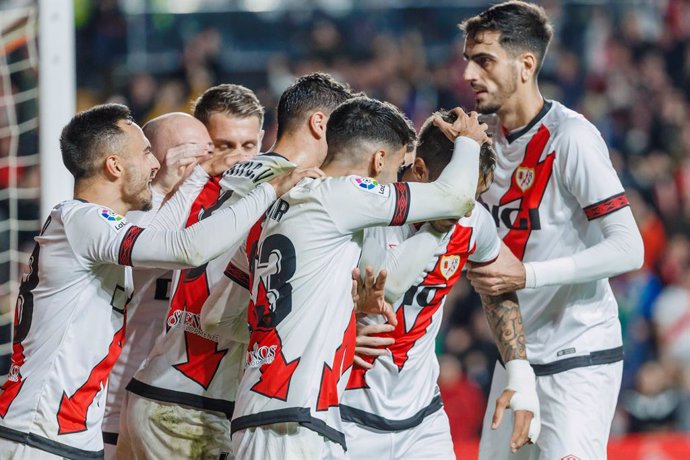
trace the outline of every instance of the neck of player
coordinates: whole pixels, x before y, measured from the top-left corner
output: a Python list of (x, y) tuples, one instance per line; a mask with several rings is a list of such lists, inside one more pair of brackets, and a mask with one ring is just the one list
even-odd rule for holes
[(309, 136), (296, 136), (290, 133), (286, 133), (272, 146), (271, 151), (281, 155), (291, 162), (301, 167), (307, 167), (320, 166), (315, 163), (317, 158), (321, 159), (326, 153), (321, 151), (325, 148), (319, 144), (318, 140), (314, 139)]
[(109, 186), (115, 184), (110, 184), (98, 186), (87, 183), (89, 181), (79, 181), (75, 183), (74, 192), (74, 199), (82, 200), (86, 202), (103, 206), (108, 208), (123, 216), (130, 210), (130, 206), (125, 203), (120, 197), (120, 190)]
[(502, 105), (497, 114), (504, 129), (510, 132), (523, 127), (530, 123), (537, 115), (543, 107), (545, 102), (543, 97), (536, 82), (529, 83), (531, 84), (520, 85), (517, 91)]

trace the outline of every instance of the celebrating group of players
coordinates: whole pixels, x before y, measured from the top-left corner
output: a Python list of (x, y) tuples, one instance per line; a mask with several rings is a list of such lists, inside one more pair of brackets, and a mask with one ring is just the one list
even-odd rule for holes
[[(510, 0), (463, 22), (467, 67), (463, 76), (475, 93), (477, 113), (457, 109), (433, 113), (417, 132), (396, 106), (361, 95), (321, 72), (302, 76), (282, 94), (277, 109), (278, 137), (270, 152), (260, 154), (264, 110), (250, 89), (226, 83), (209, 89), (194, 104), (193, 115), (171, 112), (138, 127), (126, 106), (108, 103), (77, 114), (63, 130), (60, 142), (64, 163), (75, 178), (74, 199), (55, 206), (38, 237), (17, 299), (11, 372), (0, 393), (0, 458), (238, 459), (455, 459), (448, 421), (437, 387), (438, 365), (434, 351), (445, 299), (464, 269), (480, 297), (502, 359), (495, 369), (480, 448), (481, 459), (603, 459), (621, 379), (623, 356), (617, 306), (606, 278), (641, 266), (643, 244), (601, 134), (581, 115), (541, 96), (536, 79), (553, 32), (542, 8)], [(513, 424), (501, 421), (511, 409)]]

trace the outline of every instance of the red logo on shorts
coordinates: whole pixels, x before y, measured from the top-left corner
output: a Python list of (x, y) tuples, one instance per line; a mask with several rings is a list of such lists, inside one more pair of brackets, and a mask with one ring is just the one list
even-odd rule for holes
[(560, 459), (562, 460), (580, 460), (580, 458), (574, 455), (570, 454), (570, 455), (565, 456)]

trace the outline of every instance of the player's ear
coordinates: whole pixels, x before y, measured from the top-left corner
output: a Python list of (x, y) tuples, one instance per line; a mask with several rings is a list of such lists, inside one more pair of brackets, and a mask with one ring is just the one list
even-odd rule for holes
[(385, 150), (381, 149), (375, 152), (372, 156), (372, 162), (371, 167), (372, 173), (372, 177), (377, 177), (383, 170), (386, 159), (386, 154)]
[(536, 72), (538, 62), (536, 57), (534, 53), (528, 52), (524, 52), (520, 57), (520, 78), (523, 83), (528, 81), (533, 78)]
[(112, 179), (116, 179), (120, 177), (124, 170), (124, 166), (121, 159), (118, 155), (113, 154), (106, 157), (104, 165), (105, 172), (108, 177)]
[(423, 158), (416, 157), (412, 165), (411, 170), (413, 181), (418, 182), (429, 182), (429, 170)]
[(318, 111), (312, 114), (309, 118), (309, 127), (312, 134), (315, 138), (319, 140), (325, 137), (326, 133), (326, 129), (328, 117), (322, 112)]

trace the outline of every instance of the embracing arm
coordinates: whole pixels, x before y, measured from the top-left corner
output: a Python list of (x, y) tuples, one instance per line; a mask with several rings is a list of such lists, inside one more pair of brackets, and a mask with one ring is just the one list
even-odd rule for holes
[(583, 283), (610, 277), (633, 270), (639, 269), (643, 262), (644, 249), (641, 236), (630, 209), (626, 207), (596, 220), (604, 237), (602, 241), (584, 250), (570, 256), (544, 261), (525, 263), (525, 288), (536, 288), (544, 286)]
[(514, 291), (503, 294), (494, 296), (486, 295), (481, 295), (481, 302), (501, 356), (502, 360), (506, 363), (515, 359), (527, 360), (523, 324), (518, 302), (517, 295)]

